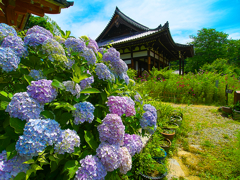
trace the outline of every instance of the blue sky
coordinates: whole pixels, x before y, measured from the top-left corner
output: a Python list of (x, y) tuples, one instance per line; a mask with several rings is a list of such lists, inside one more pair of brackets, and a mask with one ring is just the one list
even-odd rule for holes
[(189, 35), (197, 35), (197, 31), (203, 28), (214, 28), (218, 31), (221, 31), (229, 34), (229, 39), (240, 39), (240, 0), (120, 0), (104, 0), (75, 0), (74, 5), (66, 9), (62, 9), (61, 14), (53, 15), (46, 14), (53, 20), (56, 21), (63, 30), (70, 30), (72, 36), (79, 37), (83, 35), (87, 35), (93, 39), (97, 38), (106, 26), (114, 13), (116, 6), (125, 14), (134, 20), (150, 28), (155, 28), (160, 24), (164, 25), (165, 22), (168, 21), (171, 34), (175, 42), (185, 44), (192, 41), (189, 37)]

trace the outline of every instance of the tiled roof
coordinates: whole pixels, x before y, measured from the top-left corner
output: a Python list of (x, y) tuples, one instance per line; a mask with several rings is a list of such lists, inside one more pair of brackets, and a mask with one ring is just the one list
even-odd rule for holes
[(64, 7), (69, 8), (67, 7), (73, 6), (74, 2), (73, 1), (59, 0), (53, 0), (53, 1), (58, 3), (64, 5)]

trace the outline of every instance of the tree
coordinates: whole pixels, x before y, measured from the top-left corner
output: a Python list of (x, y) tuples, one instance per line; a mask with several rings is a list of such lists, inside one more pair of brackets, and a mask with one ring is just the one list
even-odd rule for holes
[(228, 55), (227, 55), (229, 60), (229, 64), (230, 63), (234, 65), (239, 66), (240, 64), (240, 38), (239, 40), (235, 40), (231, 39), (229, 40), (228, 41)]
[(190, 71), (195, 72), (193, 71), (197, 70), (206, 63), (211, 63), (218, 58), (226, 58), (227, 56), (227, 50), (228, 38), (227, 40), (228, 34), (221, 32), (217, 31), (214, 29), (202, 28), (204, 29), (199, 30), (197, 34), (197, 36), (192, 35), (189, 37), (193, 39), (193, 40), (190, 44), (194, 45), (195, 52), (195, 56), (187, 59), (186, 71)]

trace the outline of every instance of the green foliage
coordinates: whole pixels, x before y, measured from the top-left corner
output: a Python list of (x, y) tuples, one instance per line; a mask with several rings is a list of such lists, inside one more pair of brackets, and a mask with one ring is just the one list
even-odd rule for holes
[(137, 70), (136, 70), (129, 68), (127, 72), (128, 75), (130, 79), (134, 79), (137, 75)]

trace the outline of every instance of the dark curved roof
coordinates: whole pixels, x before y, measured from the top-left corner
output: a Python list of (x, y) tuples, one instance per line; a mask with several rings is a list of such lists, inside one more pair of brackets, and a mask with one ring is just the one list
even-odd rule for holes
[(71, 6), (73, 6), (74, 2), (73, 1), (61, 0), (53, 0), (53, 1), (62, 5), (67, 8)]

